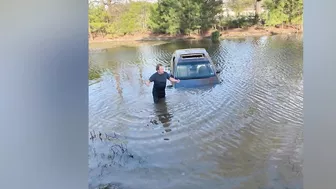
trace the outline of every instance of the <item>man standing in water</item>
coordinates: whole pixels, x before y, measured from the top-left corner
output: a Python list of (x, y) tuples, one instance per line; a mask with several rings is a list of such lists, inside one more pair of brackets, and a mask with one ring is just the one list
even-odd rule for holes
[(152, 92), (154, 103), (158, 103), (159, 99), (161, 98), (165, 98), (166, 81), (167, 79), (173, 82), (179, 83), (180, 81), (173, 78), (171, 75), (164, 71), (164, 68), (162, 64), (158, 64), (156, 67), (156, 71), (158, 71), (152, 75), (146, 82), (146, 85), (149, 86), (150, 84), (150, 82), (154, 82), (154, 84)]

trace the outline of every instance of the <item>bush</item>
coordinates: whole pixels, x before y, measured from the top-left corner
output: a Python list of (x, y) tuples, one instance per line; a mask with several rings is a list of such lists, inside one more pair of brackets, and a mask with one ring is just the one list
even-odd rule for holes
[(220, 32), (219, 31), (215, 31), (213, 32), (212, 32), (211, 36), (211, 40), (214, 42), (219, 41), (220, 36)]
[(248, 16), (241, 16), (231, 21), (231, 23), (229, 23), (230, 26), (234, 28), (246, 28), (251, 26), (255, 24), (255, 20), (254, 17)]

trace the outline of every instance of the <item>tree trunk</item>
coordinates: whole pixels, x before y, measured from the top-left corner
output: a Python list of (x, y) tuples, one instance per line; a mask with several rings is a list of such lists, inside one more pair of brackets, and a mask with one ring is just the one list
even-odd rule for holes
[(260, 22), (261, 6), (261, 0), (256, 0), (255, 3), (255, 20), (256, 24), (259, 24)]
[(92, 33), (91, 34), (90, 24), (88, 27), (88, 31), (90, 39), (93, 40), (94, 39)]

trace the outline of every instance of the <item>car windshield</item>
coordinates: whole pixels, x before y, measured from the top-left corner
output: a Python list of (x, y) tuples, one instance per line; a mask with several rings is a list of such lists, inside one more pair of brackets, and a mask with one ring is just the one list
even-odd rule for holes
[(176, 78), (181, 79), (190, 79), (205, 78), (214, 76), (215, 74), (214, 70), (209, 62), (205, 61), (206, 62), (191, 62), (181, 63), (177, 64), (176, 73)]

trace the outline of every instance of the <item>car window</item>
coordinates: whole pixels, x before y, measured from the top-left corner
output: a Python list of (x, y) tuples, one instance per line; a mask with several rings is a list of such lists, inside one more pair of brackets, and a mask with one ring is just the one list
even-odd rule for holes
[(177, 65), (176, 73), (176, 77), (180, 79), (190, 79), (203, 78), (210, 77), (215, 75), (214, 71), (210, 63), (208, 62), (200, 62), (198, 63), (192, 62), (188, 63), (184, 63), (180, 64)]

